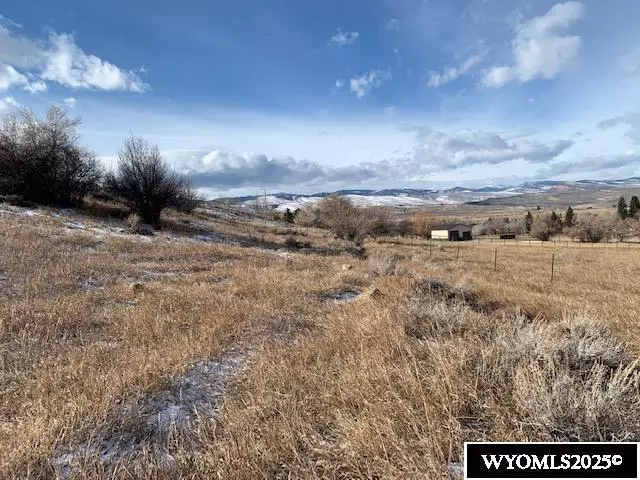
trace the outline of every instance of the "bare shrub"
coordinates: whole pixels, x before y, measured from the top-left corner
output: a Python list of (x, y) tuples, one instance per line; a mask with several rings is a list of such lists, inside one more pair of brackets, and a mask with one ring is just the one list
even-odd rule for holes
[(391, 252), (386, 250), (381, 253), (368, 259), (370, 264), (372, 272), (377, 276), (381, 277), (407, 274), (408, 270), (401, 262), (407, 260), (407, 257), (396, 252)]
[(205, 200), (204, 196), (198, 193), (187, 179), (183, 179), (182, 188), (178, 190), (176, 197), (172, 202), (172, 206), (181, 212), (187, 213), (191, 213), (202, 204)]
[(295, 224), (305, 227), (320, 227), (318, 215), (318, 209), (314, 207), (305, 207), (305, 208), (298, 210), (295, 216), (294, 221)]
[(538, 215), (534, 218), (532, 223), (530, 232), (533, 237), (539, 240), (546, 241), (554, 235), (560, 232), (560, 228), (559, 230), (557, 222), (552, 218), (551, 214), (545, 214), (543, 215)]
[(17, 114), (11, 114), (3, 118), (0, 124), (0, 194), (18, 195), (29, 201), (38, 203), (70, 206), (79, 205), (86, 194), (97, 186), (102, 176), (102, 171), (94, 154), (80, 144), (77, 129), (81, 122), (79, 118), (73, 118), (61, 107), (51, 106), (44, 119), (38, 118), (33, 112), (24, 110)]
[(427, 212), (418, 212), (411, 217), (409, 221), (410, 224), (409, 231), (412, 235), (414, 235), (426, 238), (430, 238), (431, 234), (431, 230), (435, 228), (439, 223), (438, 219), (432, 215)]
[(527, 227), (524, 220), (505, 217), (503, 218), (489, 218), (473, 227), (473, 236), (488, 235), (515, 234), (520, 234), (525, 233)]
[(107, 177), (107, 187), (114, 194), (118, 196), (135, 212), (140, 216), (143, 222), (155, 226), (159, 224), (161, 212), (164, 208), (172, 206), (179, 206), (183, 208), (193, 205), (194, 198), (187, 179), (171, 171), (160, 155), (159, 147), (150, 145), (144, 138), (131, 136), (125, 140), (124, 147), (119, 153), (119, 161), (117, 171)]
[(569, 231), (572, 237), (577, 238), (582, 242), (597, 243), (608, 238), (611, 233), (611, 224), (604, 219), (595, 214), (583, 214)]
[(352, 241), (356, 246), (360, 246), (366, 237), (375, 231), (379, 233), (382, 224), (386, 229), (385, 218), (378, 209), (369, 209), (357, 207), (348, 198), (335, 195), (331, 195), (318, 202), (317, 208), (317, 219), (319, 226), (330, 229), (337, 237)]

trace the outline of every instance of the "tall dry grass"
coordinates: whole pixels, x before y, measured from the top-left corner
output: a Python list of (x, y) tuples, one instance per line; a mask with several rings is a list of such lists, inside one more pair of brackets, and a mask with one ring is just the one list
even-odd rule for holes
[[(296, 233), (318, 249), (279, 253), (271, 246), (284, 244), (287, 232), (267, 223), (255, 224), (231, 215), (177, 217), (200, 230), (256, 239), (249, 247), (206, 243), (181, 235), (163, 234), (144, 240), (134, 235), (96, 235), (87, 230), (75, 231), (45, 213), (34, 217), (0, 215), (0, 355), (0, 478), (106, 478), (450, 478), (461, 458), (464, 440), (611, 440), (640, 438), (638, 338), (632, 327), (639, 310), (633, 290), (622, 288), (640, 267), (640, 260), (611, 251), (558, 251), (558, 277), (554, 284), (546, 282), (545, 255), (523, 248), (500, 251), (498, 273), (493, 272), (492, 250), (466, 244), (456, 262), (456, 245), (447, 245), (428, 254), (423, 246), (368, 243), (366, 260), (335, 251), (323, 233), (309, 228)], [(137, 415), (114, 416), (114, 412), (132, 410), (202, 359), (223, 359), (230, 351), (246, 356), (246, 364), (229, 380), (220, 417), (194, 416), (189, 433), (155, 438)], [(93, 456), (68, 473), (55, 467), (60, 453), (96, 439), (106, 431), (111, 439), (130, 438), (142, 449), (122, 463)], [(361, 293), (355, 300), (336, 301), (344, 291)], [(154, 454), (152, 447), (162, 449), (173, 461)]]

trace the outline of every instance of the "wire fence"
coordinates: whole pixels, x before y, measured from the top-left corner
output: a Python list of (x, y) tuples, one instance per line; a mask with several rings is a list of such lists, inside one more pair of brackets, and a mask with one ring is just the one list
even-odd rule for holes
[(489, 238), (485, 237), (464, 241), (456, 242), (444, 240), (432, 240), (415, 237), (405, 237), (401, 239), (388, 237), (376, 239), (378, 243), (386, 243), (400, 245), (425, 246), (434, 245), (453, 245), (457, 243), (469, 245), (469, 244), (514, 246), (548, 248), (567, 247), (582, 248), (623, 248), (625, 249), (640, 248), (640, 241), (621, 241), (592, 243), (588, 242), (581, 242), (577, 240), (555, 240), (543, 241), (535, 239), (523, 238), (509, 239)]
[(463, 268), (466, 263), (473, 268), (480, 266), (499, 275), (500, 272), (524, 269), (535, 268), (538, 276), (542, 272), (542, 278), (546, 277), (549, 283), (562, 282), (567, 262), (575, 262), (575, 255), (570, 252), (587, 251), (595, 249), (612, 253), (640, 247), (640, 242), (588, 243), (567, 240), (543, 241), (532, 239), (509, 239), (483, 238), (460, 242), (419, 238), (378, 238), (378, 243), (394, 244), (399, 247), (408, 246), (422, 250), (432, 262), (453, 262)]

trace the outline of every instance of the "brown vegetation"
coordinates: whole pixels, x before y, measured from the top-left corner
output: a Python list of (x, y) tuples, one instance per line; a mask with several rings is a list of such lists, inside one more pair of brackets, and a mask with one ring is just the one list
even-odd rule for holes
[[(618, 248), (557, 248), (557, 280), (551, 285), (548, 276), (549, 248), (500, 247), (498, 272), (493, 275), (493, 246), (445, 244), (429, 254), (428, 242), (397, 239), (394, 245), (367, 240), (368, 260), (360, 260), (336, 251), (336, 255), (274, 250), (292, 241), (281, 224), (256, 224), (212, 210), (187, 217), (199, 235), (183, 232), (145, 237), (109, 231), (106, 225), (86, 219), (86, 228), (69, 227), (71, 219), (0, 205), (0, 477), (10, 479), (66, 477), (92, 478), (450, 478), (466, 440), (634, 440), (640, 436), (639, 335), (635, 327), (640, 310), (638, 294), (626, 283), (640, 273), (640, 257)], [(333, 248), (324, 231), (295, 227), (315, 249)], [(243, 248), (239, 239), (256, 239)]]

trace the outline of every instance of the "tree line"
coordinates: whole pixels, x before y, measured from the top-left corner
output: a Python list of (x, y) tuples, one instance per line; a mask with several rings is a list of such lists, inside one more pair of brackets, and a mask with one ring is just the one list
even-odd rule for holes
[(627, 206), (624, 197), (620, 197), (617, 206), (617, 215), (598, 215), (594, 213), (587, 212), (577, 215), (571, 206), (567, 208), (564, 214), (553, 211), (544, 213), (538, 210), (535, 215), (528, 211), (523, 218), (491, 218), (474, 226), (474, 235), (527, 234), (539, 240), (546, 241), (556, 235), (563, 234), (579, 241), (595, 243), (614, 238), (621, 241), (634, 236), (640, 236), (640, 202), (637, 196), (633, 196)]
[(144, 222), (158, 227), (162, 210), (170, 206), (183, 211), (191, 211), (202, 201), (191, 186), (188, 178), (171, 170), (162, 157), (158, 147), (139, 137), (132, 136), (124, 140), (123, 147), (118, 153), (118, 167), (112, 172), (106, 172), (94, 153), (80, 143), (78, 131), (82, 119), (71, 117), (67, 111), (58, 106), (51, 106), (43, 119), (30, 111), (24, 110), (6, 115), (0, 121), (0, 196), (38, 204), (61, 206), (81, 206), (88, 194), (95, 194), (112, 198), (124, 204)]

